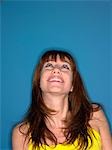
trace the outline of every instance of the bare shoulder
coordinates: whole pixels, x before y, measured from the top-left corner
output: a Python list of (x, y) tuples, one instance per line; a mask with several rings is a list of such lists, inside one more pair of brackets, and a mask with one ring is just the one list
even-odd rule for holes
[(28, 125), (23, 122), (17, 125), (13, 128), (13, 132), (16, 133), (16, 132), (20, 134), (24, 134), (27, 133), (28, 129)]
[(100, 129), (103, 127), (108, 125), (108, 122), (105, 114), (101, 106), (100, 106), (96, 104), (91, 105), (93, 106), (93, 110), (92, 121), (97, 123), (97, 127)]
[(110, 150), (110, 146), (111, 148), (112, 146), (111, 134), (108, 121), (106, 117), (105, 113), (102, 108), (97, 106), (98, 105), (93, 105), (93, 111), (94, 109), (92, 117), (90, 121), (90, 125), (97, 130), (98, 130), (101, 137), (102, 147), (102, 149), (106, 150)]
[(28, 125), (23, 123), (17, 125), (13, 128), (12, 135), (12, 146), (13, 150), (26, 150), (27, 144), (26, 145), (27, 141), (26, 136), (28, 129)]

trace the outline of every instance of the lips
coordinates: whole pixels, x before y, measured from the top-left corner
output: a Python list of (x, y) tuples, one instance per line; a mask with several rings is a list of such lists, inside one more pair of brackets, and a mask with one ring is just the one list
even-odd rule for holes
[(47, 81), (50, 82), (58, 82), (63, 83), (64, 82), (62, 78), (58, 76), (52, 76), (50, 77), (49, 77)]

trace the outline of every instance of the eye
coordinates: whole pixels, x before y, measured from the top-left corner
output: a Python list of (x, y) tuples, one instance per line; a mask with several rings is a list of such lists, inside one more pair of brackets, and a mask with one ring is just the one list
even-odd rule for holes
[(61, 70), (64, 71), (70, 70), (70, 66), (68, 64), (64, 64), (61, 66)]
[(48, 63), (44, 65), (45, 70), (46, 69), (49, 69), (50, 70), (54, 68), (52, 63)]

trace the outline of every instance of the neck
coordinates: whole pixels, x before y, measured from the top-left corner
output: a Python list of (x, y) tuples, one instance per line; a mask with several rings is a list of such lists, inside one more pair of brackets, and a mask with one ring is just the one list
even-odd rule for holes
[(68, 111), (68, 96), (66, 95), (58, 95), (54, 96), (53, 94), (53, 96), (49, 94), (45, 94), (47, 95), (43, 95), (43, 98), (45, 103), (47, 107), (52, 109), (57, 112), (52, 115), (50, 115), (50, 116), (47, 120), (47, 124), (50, 124), (50, 126), (61, 127), (62, 127), (63, 121), (64, 120), (66, 119)]

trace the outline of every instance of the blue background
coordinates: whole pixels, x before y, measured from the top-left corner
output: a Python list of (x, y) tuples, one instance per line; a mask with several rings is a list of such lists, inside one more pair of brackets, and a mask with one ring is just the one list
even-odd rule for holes
[(111, 27), (112, 23), (111, 16), (112, 13), (111, 8), (112, 7), (111, 2), (106, 0), (104, 1), (46, 1), (23, 1), (5, 1), (1, 3), (2, 11), (1, 9), (2, 19), (2, 32), (1, 37), (2, 49), (1, 56), (2, 62), (1, 69), (2, 67), (1, 76), (2, 89), (1, 102), (1, 116), (0, 129), (1, 127), (0, 135), (2, 135), (1, 144), (1, 150), (7, 150), (11, 149), (11, 135), (12, 129), (15, 124), (20, 121), (25, 114), (30, 103), (31, 97), (31, 87), (32, 77), (34, 69), (39, 57), (43, 51), (47, 48), (55, 47), (64, 49), (68, 49), (76, 59), (78, 67), (87, 89), (90, 97), (94, 102), (98, 102), (103, 105), (105, 112), (111, 127), (112, 127), (112, 92), (111, 94), (112, 86), (112, 52), (111, 54), (112, 46), (112, 40), (111, 36), (112, 32)]

